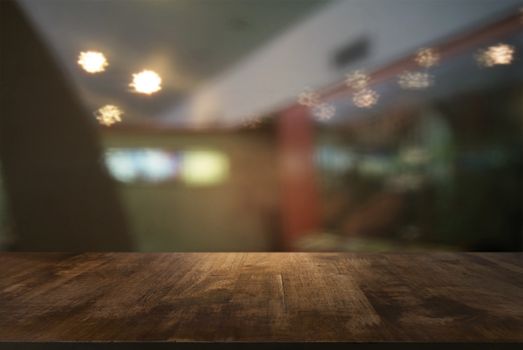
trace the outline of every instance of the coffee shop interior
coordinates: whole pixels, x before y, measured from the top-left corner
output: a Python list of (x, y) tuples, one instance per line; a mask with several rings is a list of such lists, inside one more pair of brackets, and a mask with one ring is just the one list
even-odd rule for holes
[(1, 69), (0, 152), (0, 251), (131, 251), (144, 252), (351, 251), (521, 251), (523, 247), (523, 3), (514, 0), (436, 1), (402, 0), (138, 0), (118, 1), (21, 0), (0, 2)]

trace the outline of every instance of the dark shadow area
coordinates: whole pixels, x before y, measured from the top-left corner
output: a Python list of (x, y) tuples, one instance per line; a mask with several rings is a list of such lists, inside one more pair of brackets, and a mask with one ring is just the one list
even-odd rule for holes
[(1, 80), (0, 157), (7, 200), (16, 234), (12, 249), (35, 251), (81, 251), (132, 250), (133, 244), (127, 231), (125, 218), (114, 187), (101, 162), (101, 148), (92, 122), (49, 51), (14, 1), (1, 0), (0, 4), (1, 42)]

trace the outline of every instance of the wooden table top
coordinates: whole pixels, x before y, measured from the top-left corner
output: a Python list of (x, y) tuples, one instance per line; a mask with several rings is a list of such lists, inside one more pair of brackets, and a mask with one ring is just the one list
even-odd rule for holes
[(360, 254), (330, 253), (96, 253), (75, 254), (55, 253), (2, 253), (0, 257), (0, 341), (319, 341), (377, 342), (390, 341), (482, 342), (499, 341), (523, 342), (523, 253)]

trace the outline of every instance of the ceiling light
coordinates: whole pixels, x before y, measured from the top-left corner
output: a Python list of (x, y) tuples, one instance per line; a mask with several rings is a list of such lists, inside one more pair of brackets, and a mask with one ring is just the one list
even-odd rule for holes
[(511, 64), (514, 58), (515, 50), (513, 46), (505, 44), (496, 44), (498, 45), (491, 46), (486, 49), (479, 52), (476, 57), (477, 62), (481, 66), (487, 67), (491, 67), (497, 65), (507, 65)]
[(130, 85), (134, 90), (136, 92), (145, 94), (149, 95), (156, 92), (160, 91), (162, 89), (161, 85), (162, 81), (161, 77), (155, 72), (151, 70), (144, 70), (139, 73), (133, 74), (133, 80)]
[(398, 83), (402, 89), (418, 90), (423, 89), (430, 87), (433, 83), (433, 78), (429, 73), (421, 72), (405, 71), (398, 76)]
[(97, 73), (105, 71), (105, 67), (107, 67), (108, 63), (106, 58), (103, 53), (94, 51), (88, 51), (84, 52), (80, 52), (77, 63), (88, 73)]
[(370, 89), (363, 89), (354, 94), (353, 99), (354, 104), (359, 108), (369, 108), (376, 104), (379, 98), (379, 94), (375, 91)]
[(308, 107), (312, 107), (316, 106), (319, 102), (320, 97), (319, 97), (318, 93), (317, 93), (313, 91), (309, 88), (306, 88), (299, 94), (298, 99), (298, 103), (301, 105)]
[(313, 109), (313, 115), (319, 120), (323, 121), (331, 119), (335, 114), (336, 110), (334, 106), (332, 104), (328, 103), (322, 103), (318, 105)]
[(419, 50), (418, 51), (416, 55), (415, 60), (415, 61), (419, 66), (427, 68), (437, 65), (440, 59), (440, 55), (439, 54), (435, 49), (429, 48), (424, 48)]
[(110, 126), (114, 124), (122, 121), (123, 111), (116, 106), (112, 105), (105, 105), (96, 111), (95, 114), (96, 118), (101, 125)]

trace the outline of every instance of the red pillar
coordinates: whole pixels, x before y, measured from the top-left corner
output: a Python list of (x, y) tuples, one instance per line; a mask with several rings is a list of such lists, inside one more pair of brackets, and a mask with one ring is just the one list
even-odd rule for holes
[(283, 245), (286, 250), (294, 250), (294, 241), (301, 236), (317, 229), (319, 220), (318, 209), (318, 196), (313, 155), (314, 151), (314, 124), (307, 108), (300, 106), (294, 106), (280, 114), (278, 121), (279, 151), (281, 177), (281, 209), (283, 229)]

